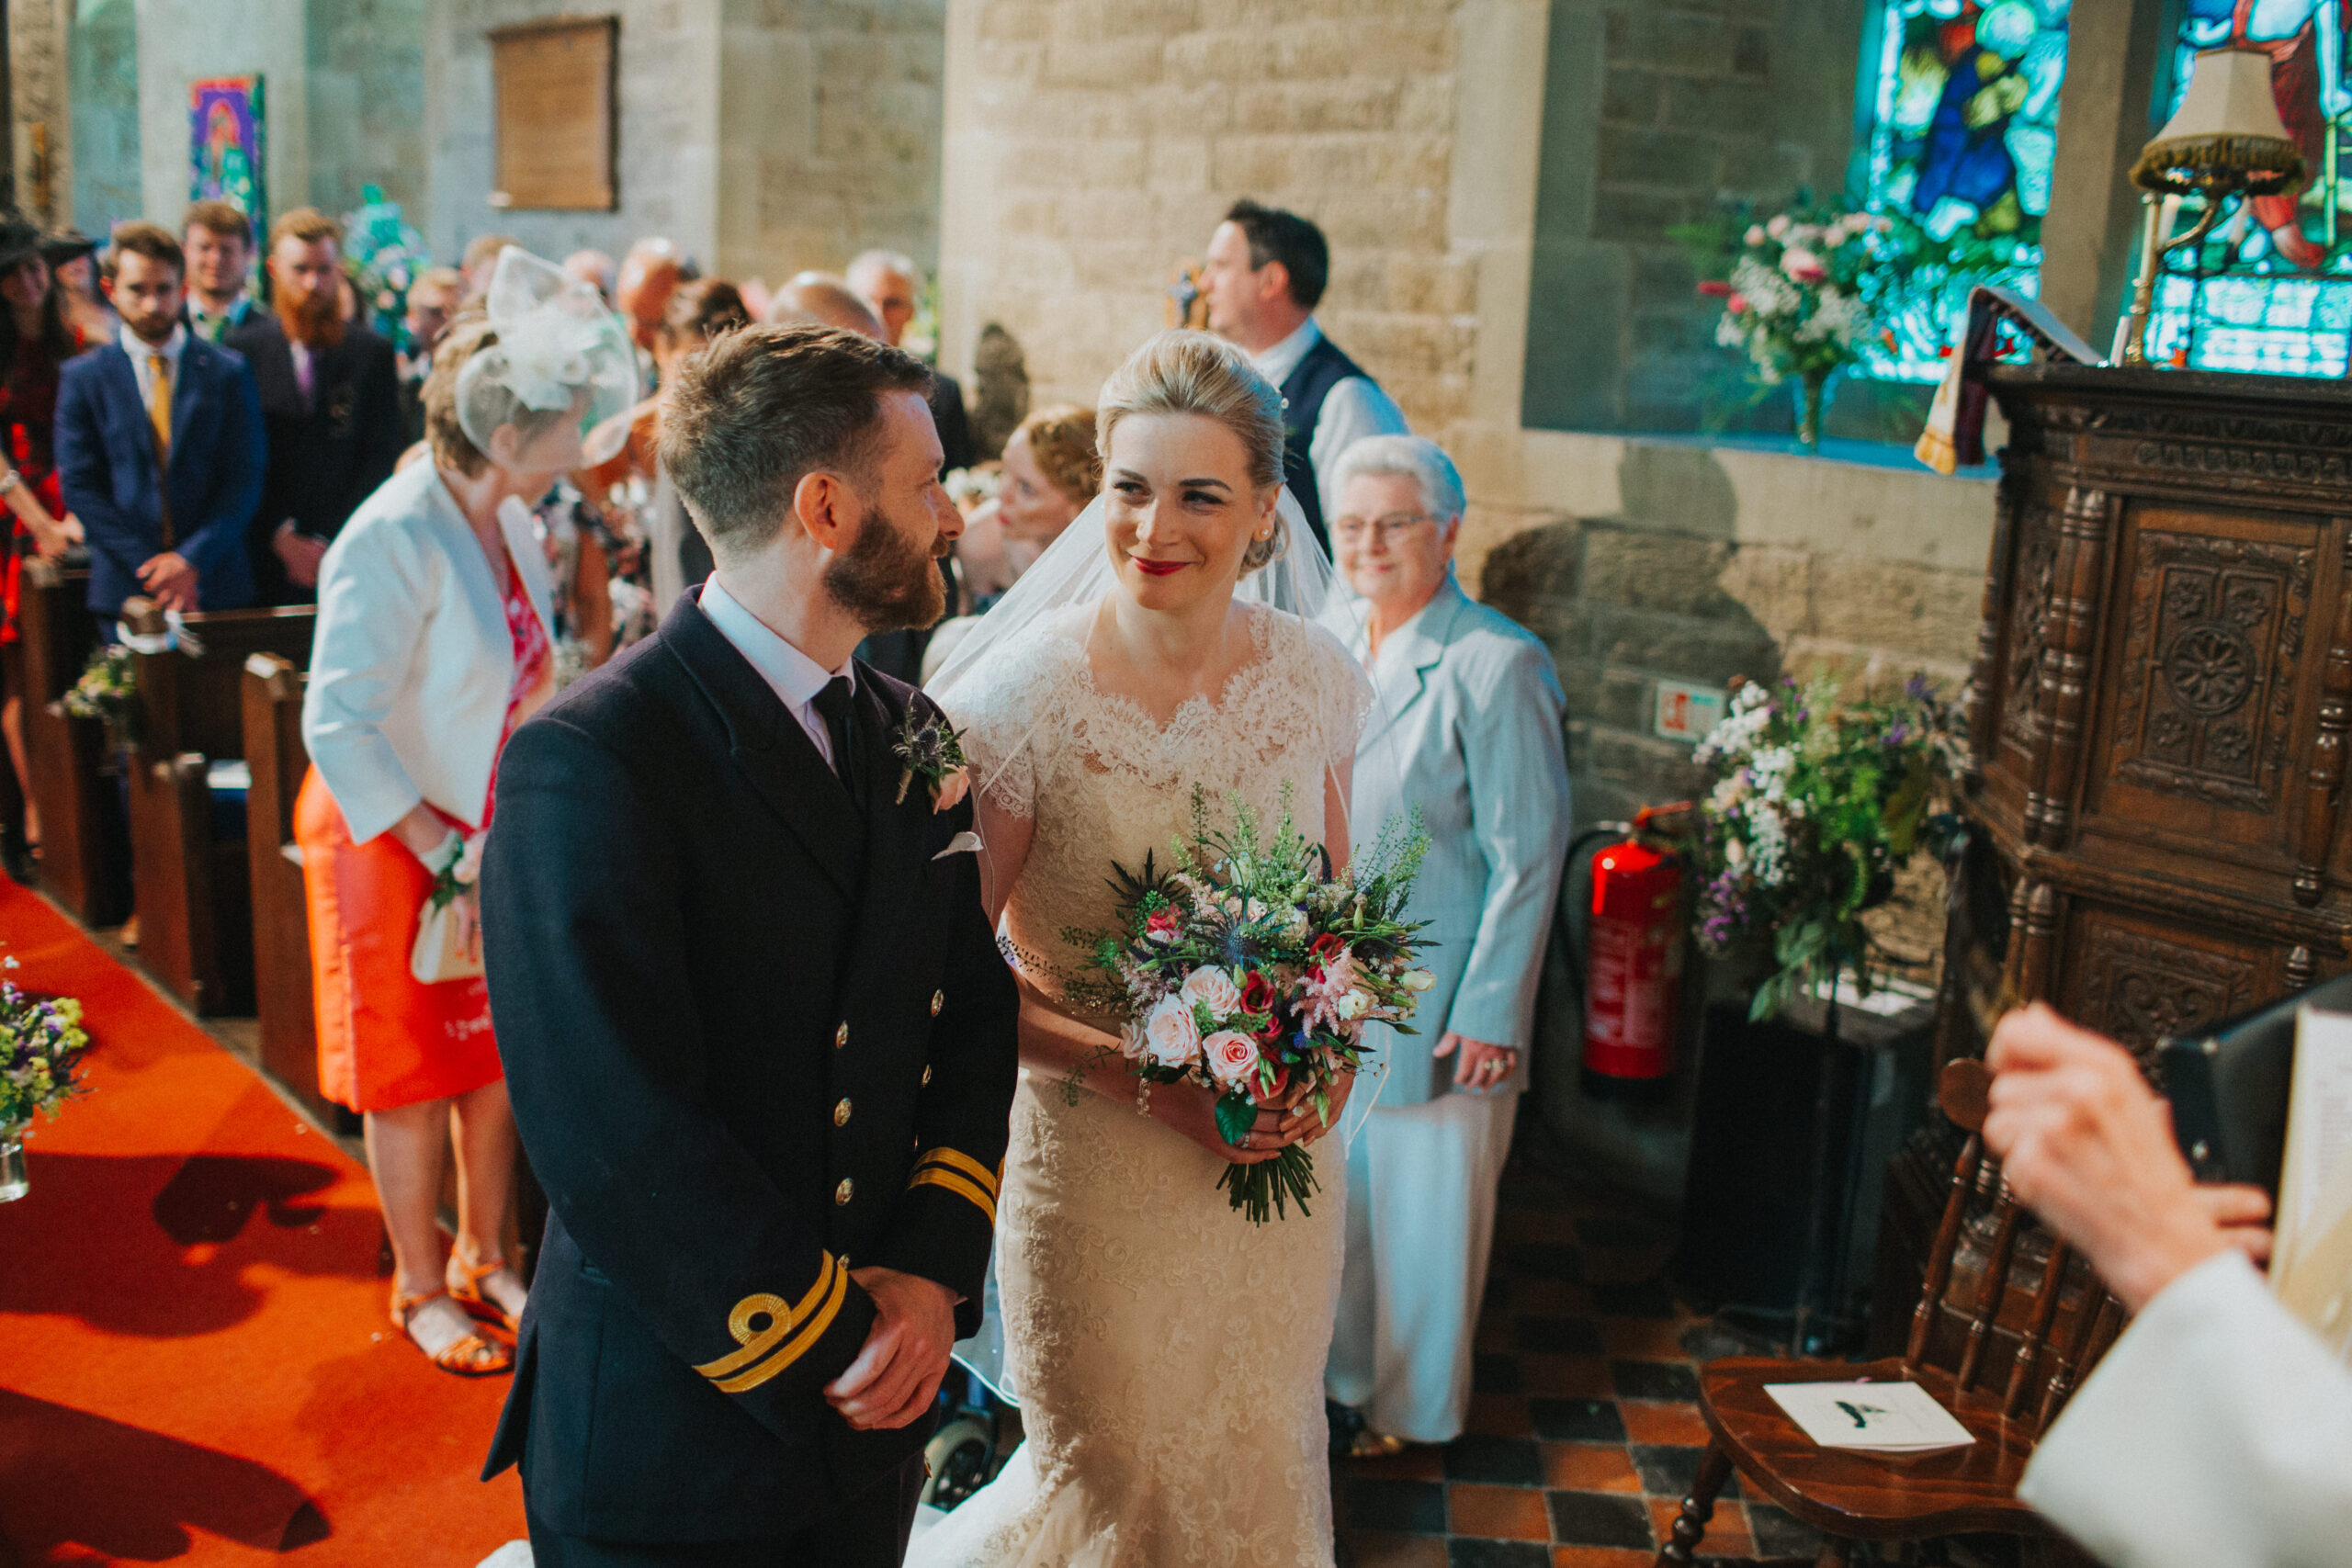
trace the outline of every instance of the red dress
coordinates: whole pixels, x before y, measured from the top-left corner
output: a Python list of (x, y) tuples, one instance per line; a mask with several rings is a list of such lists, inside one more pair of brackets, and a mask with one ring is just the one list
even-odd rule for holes
[[(423, 985), (411, 973), (411, 953), (434, 876), (390, 831), (354, 845), (339, 807), (314, 767), (305, 779), (296, 807), (295, 835), (302, 850), (313, 969), (321, 1091), (325, 1098), (364, 1113), (453, 1097), (498, 1080), (503, 1075), (492, 1025), (486, 985), (480, 976)], [(513, 644), (515, 669), (500, 743), (500, 751), (525, 713), (525, 704), (548, 678), (552, 648), (510, 554), (503, 609)], [(492, 787), (478, 816), (486, 831), (494, 797), (495, 761)], [(460, 831), (469, 826), (436, 812)]]
[[(0, 441), (8, 465), (27, 483), (51, 517), (62, 520), (65, 513), (59, 479), (55, 471), (52, 438), (62, 363), (39, 339), (19, 342), (15, 365), (0, 389)], [(16, 642), (22, 560), (34, 547), (31, 533), (9, 512), (0, 536), (6, 539), (5, 560), (0, 560), (0, 643)], [(79, 333), (69, 328), (74, 338), (74, 355), (85, 345)]]

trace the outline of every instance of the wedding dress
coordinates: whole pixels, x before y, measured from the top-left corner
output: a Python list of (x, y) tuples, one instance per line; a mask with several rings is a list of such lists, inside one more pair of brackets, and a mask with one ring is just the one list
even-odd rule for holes
[[(1117, 1568), (1330, 1564), (1332, 1538), (1322, 1381), (1343, 1256), (1344, 1156), (1337, 1135), (1316, 1146), (1322, 1191), (1311, 1213), (1251, 1225), (1216, 1186), (1226, 1161), (1126, 1102), (1025, 1070), (1015, 1100), (999, 1213), (997, 1264), (1011, 1376), (1027, 1435), (1001, 1474), (914, 1544), (911, 1568)], [(1372, 692), (1360, 668), (1330, 634), (1279, 608), (1247, 604), (1255, 655), (1214, 699), (1195, 695), (1161, 725), (1133, 700), (1097, 688), (1083, 645), (1096, 604), (1062, 608), (1003, 642), (944, 697), (991, 801), (1035, 824), (1032, 844), (1007, 908), (1007, 935), (1027, 971), (1049, 993), (1080, 956), (1062, 933), (1113, 926), (1112, 863), (1134, 869), (1190, 834), (1193, 785), (1204, 787), (1213, 823), (1230, 824), (1229, 796), (1250, 803), (1270, 829), (1286, 808), (1309, 840), (1323, 840), (1326, 770), (1351, 761)]]

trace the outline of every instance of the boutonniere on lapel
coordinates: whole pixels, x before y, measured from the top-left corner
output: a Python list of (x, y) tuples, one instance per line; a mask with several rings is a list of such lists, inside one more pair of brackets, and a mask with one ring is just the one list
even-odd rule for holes
[(892, 747), (903, 766), (895, 803), (902, 805), (914, 780), (919, 775), (927, 783), (934, 812), (949, 810), (967, 795), (970, 783), (968, 761), (957, 732), (944, 717), (926, 716), (919, 707), (910, 704)]

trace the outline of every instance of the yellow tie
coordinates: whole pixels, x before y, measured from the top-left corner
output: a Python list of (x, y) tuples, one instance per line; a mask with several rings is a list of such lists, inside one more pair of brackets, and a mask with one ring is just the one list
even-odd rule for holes
[(171, 441), (171, 412), (172, 395), (171, 374), (168, 361), (162, 355), (151, 355), (149, 360), (151, 373), (149, 411), (155, 437), (159, 466), (168, 466)]

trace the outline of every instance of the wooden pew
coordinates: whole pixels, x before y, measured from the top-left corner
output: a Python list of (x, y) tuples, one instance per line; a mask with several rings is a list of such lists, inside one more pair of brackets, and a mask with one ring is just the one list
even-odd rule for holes
[[(304, 607), (188, 615), (178, 649), (134, 655), (142, 729), (128, 771), (134, 904), (141, 921), (140, 964), (200, 1017), (247, 1012), (254, 1003), (252, 883), (241, 815), (217, 825), (211, 764), (244, 759), (243, 681), (245, 660), (255, 653), (273, 653), (306, 668), (316, 612)], [(124, 605), (123, 625), (134, 636), (161, 636), (167, 630), (164, 615), (148, 600), (135, 597)]]
[(252, 942), (262, 1066), (329, 1127), (340, 1126), (351, 1114), (325, 1100), (319, 1092), (313, 986), (300, 851), (294, 839), (294, 807), (309, 766), (300, 719), (307, 676), (293, 661), (275, 653), (255, 653), (245, 660), (242, 687), (245, 759), (252, 777), (247, 794), (247, 857), (253, 911)]
[(78, 680), (99, 640), (98, 626), (87, 607), (88, 572), (36, 558), (25, 563), (20, 597), (20, 623), (26, 686), (25, 726), (33, 797), (42, 820), (43, 847), (42, 888), (89, 927), (115, 926), (128, 915), (127, 851), (102, 723), (66, 715), (61, 700)]

